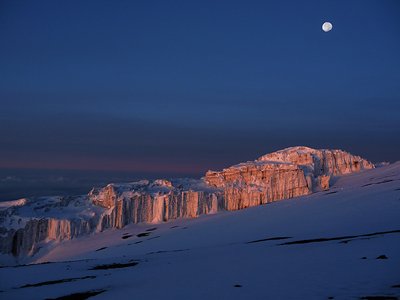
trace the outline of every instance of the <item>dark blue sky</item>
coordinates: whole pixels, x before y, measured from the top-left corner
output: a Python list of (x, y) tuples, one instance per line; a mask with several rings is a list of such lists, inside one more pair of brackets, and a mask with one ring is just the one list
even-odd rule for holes
[[(267, 152), (294, 145), (328, 148), (342, 148), (375, 161), (400, 160), (400, 2), (396, 0), (298, 1), (4, 1), (0, 1), (0, 168), (64, 169), (124, 171), (147, 174), (198, 175), (209, 169), (217, 169), (242, 161), (253, 159)], [(325, 34), (320, 27), (328, 19), (335, 26), (331, 32)]]

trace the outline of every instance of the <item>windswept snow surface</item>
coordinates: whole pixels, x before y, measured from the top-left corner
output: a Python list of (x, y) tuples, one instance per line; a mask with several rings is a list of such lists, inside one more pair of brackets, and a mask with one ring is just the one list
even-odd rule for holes
[(120, 230), (111, 230), (81, 238), (56, 244), (41, 250), (24, 265), (0, 268), (0, 298), (5, 299), (37, 299), (52, 298), (83, 293), (96, 299), (310, 299), (357, 299), (364, 297), (381, 296), (396, 298), (400, 296), (400, 162), (360, 173), (338, 177), (331, 190), (238, 211), (224, 212), (189, 220), (180, 220), (159, 224), (131, 224)]

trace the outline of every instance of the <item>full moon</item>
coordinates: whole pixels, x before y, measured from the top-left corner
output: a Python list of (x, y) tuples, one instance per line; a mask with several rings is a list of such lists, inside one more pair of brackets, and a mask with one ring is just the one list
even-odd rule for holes
[(332, 30), (333, 26), (330, 22), (324, 22), (322, 26), (322, 29), (324, 32), (328, 32)]

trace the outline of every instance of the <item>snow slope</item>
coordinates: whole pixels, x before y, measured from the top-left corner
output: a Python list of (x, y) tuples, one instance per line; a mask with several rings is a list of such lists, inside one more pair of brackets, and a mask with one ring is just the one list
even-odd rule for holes
[(363, 297), (382, 296), (395, 298), (400, 296), (400, 162), (391, 165), (337, 178), (330, 190), (237, 211), (227, 211), (192, 219), (182, 219), (159, 224), (131, 224), (120, 230), (111, 229), (101, 233), (55, 244), (51, 247), (43, 249), (27, 261), (28, 265), (0, 267), (0, 298), (5, 299), (33, 299), (54, 298), (79, 293), (98, 299), (248, 299), (330, 299), (359, 299)]

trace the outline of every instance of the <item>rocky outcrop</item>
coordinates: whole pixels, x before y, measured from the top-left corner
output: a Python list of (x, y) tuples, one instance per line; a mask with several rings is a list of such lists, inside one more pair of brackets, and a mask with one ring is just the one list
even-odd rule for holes
[(157, 223), (179, 218), (194, 218), (200, 215), (214, 213), (220, 210), (236, 210), (280, 200), (308, 194), (321, 189), (328, 189), (331, 177), (373, 168), (373, 164), (361, 158), (340, 150), (317, 150), (305, 147), (293, 147), (265, 155), (254, 161), (239, 164), (225, 169), (219, 172), (209, 171), (202, 180), (189, 179), (142, 181), (123, 184), (110, 184), (102, 188), (95, 188), (87, 195), (72, 197), (41, 197), (0, 203), (0, 252), (16, 256), (33, 255), (41, 246), (50, 242), (66, 240), (110, 228), (121, 228), (130, 223)]

